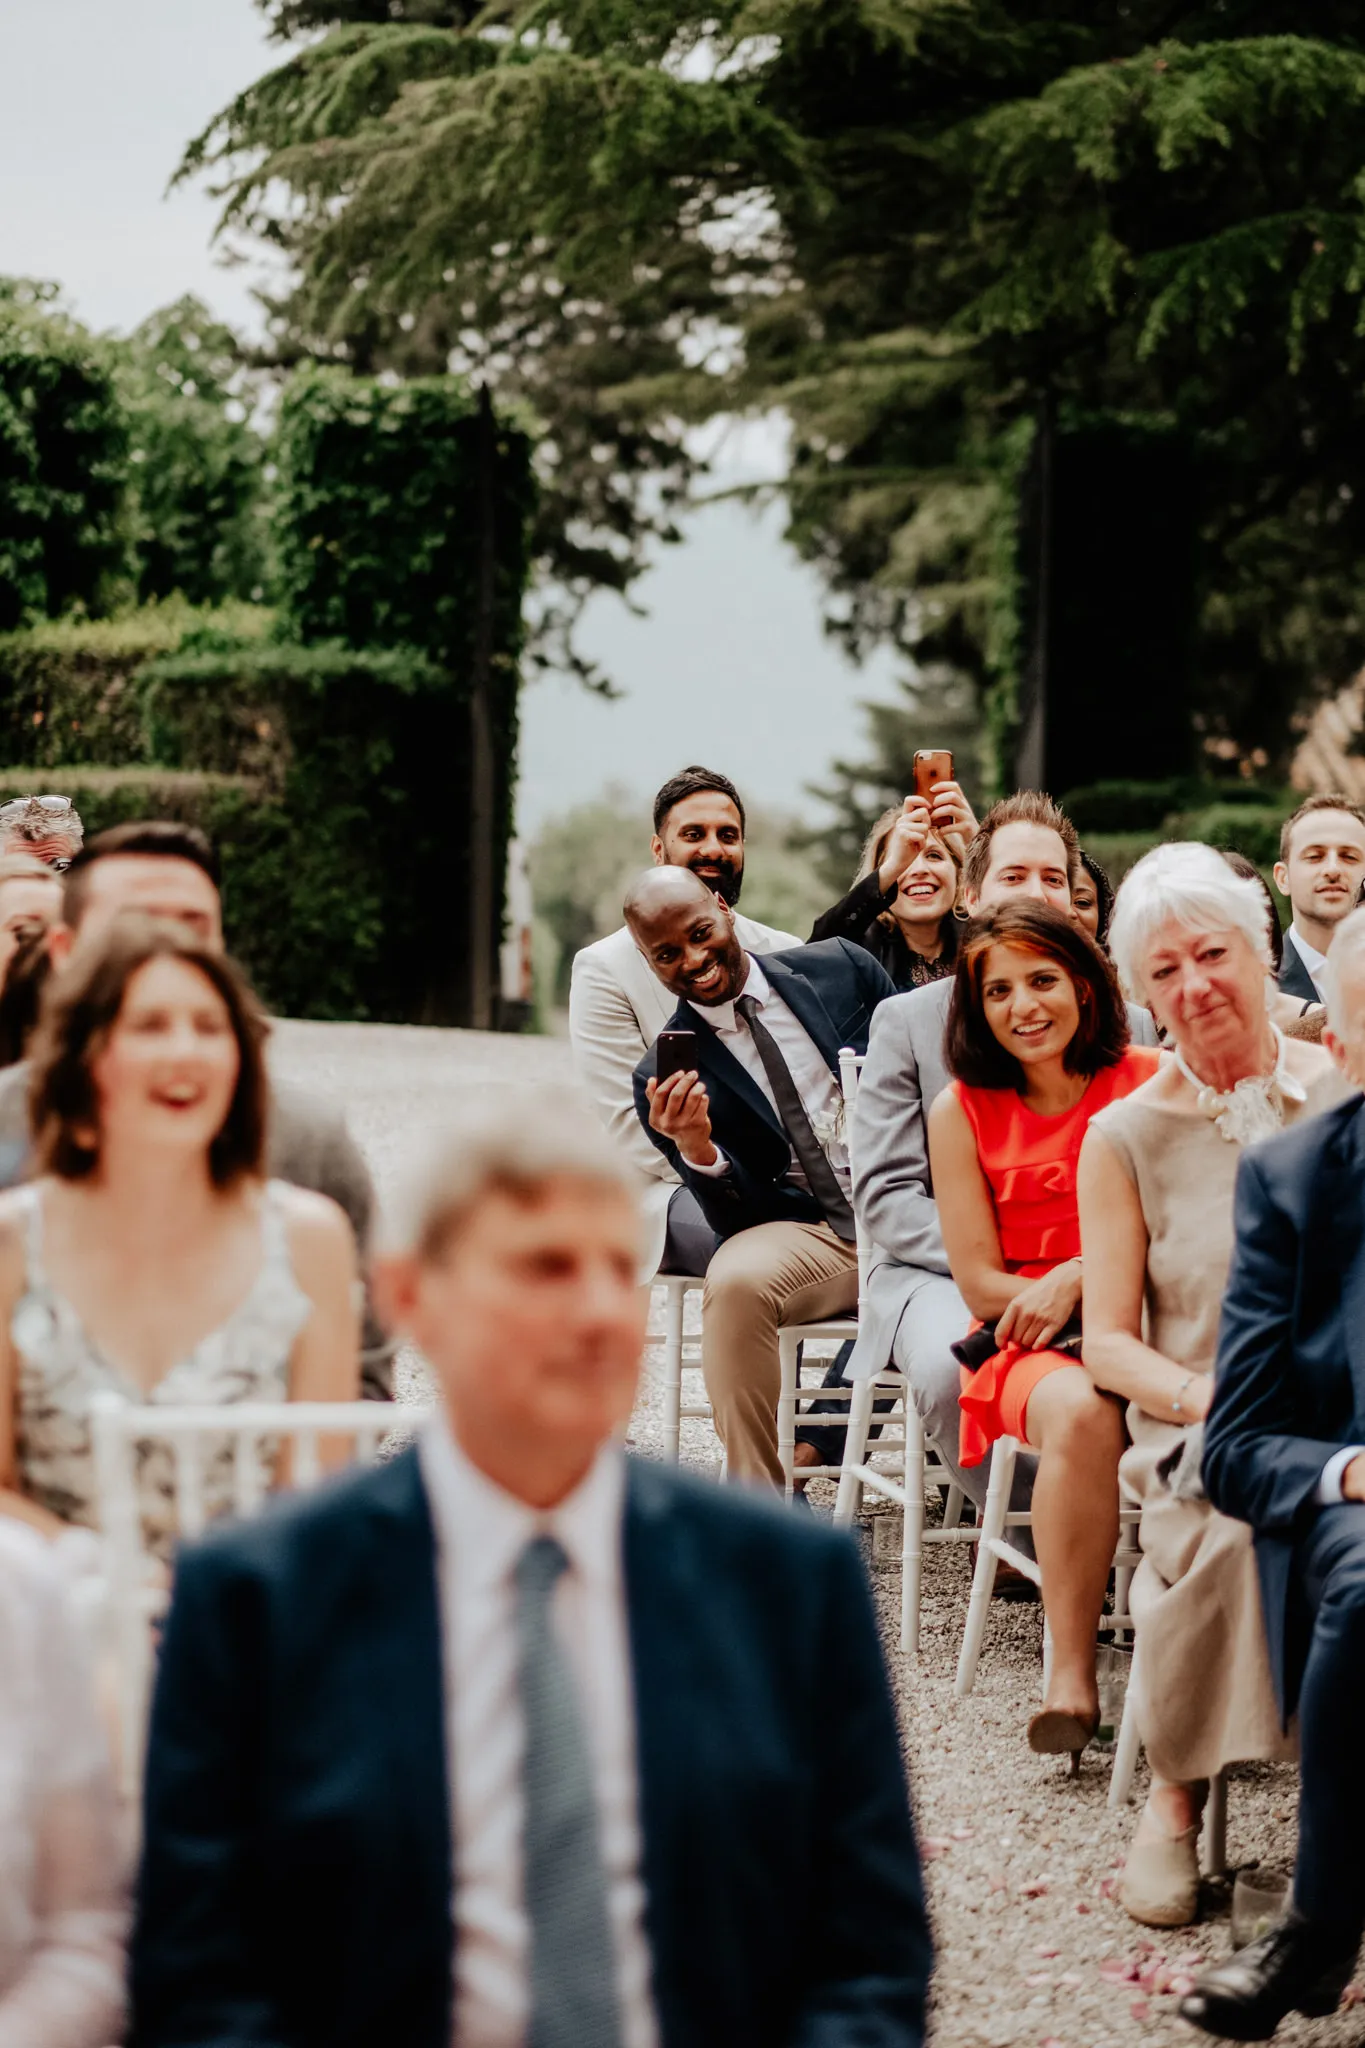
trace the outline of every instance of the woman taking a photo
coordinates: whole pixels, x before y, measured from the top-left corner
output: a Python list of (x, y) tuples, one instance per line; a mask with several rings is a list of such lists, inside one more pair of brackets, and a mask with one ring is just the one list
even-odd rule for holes
[(1141, 1557), (1130, 1599), (1140, 1648), (1137, 1685), (1129, 1692), (1153, 1773), (1150, 1794), (1120, 1883), (1119, 1898), (1132, 1917), (1151, 1926), (1177, 1926), (1197, 1917), (1198, 1840), (1208, 1783), (1227, 1763), (1289, 1757), (1272, 1691), (1250, 1528), (1214, 1512), (1201, 1486), (1202, 1420), (1209, 1407), (1221, 1301), (1232, 1248), (1234, 1179), (1243, 1147), (1326, 1105), (1344, 1090), (1325, 1050), (1285, 1039), (1273, 1022), (1264, 884), (1235, 871), (1219, 852), (1193, 843), (1160, 846), (1135, 865), (1119, 891), (1110, 946), (1133, 999), (1148, 1005), (1172, 1052), (1148, 1086), (1097, 1116), (1085, 1140), (1078, 1185), (1087, 1283), (1083, 1358), (1096, 1386), (1126, 1401), (1131, 1444), (1120, 1467), (1125, 1494), (1141, 1503)]
[[(89, 1411), (93, 1394), (108, 1388), (133, 1403), (218, 1405), (251, 1400), (352, 1400), (358, 1389), (357, 1272), (350, 1225), (330, 1200), (263, 1177), (267, 1093), (263, 1054), (265, 1022), (237, 968), (170, 925), (124, 916), (77, 953), (51, 984), (33, 1051), (30, 1104), (39, 1178), (0, 1197), (0, 1509), (52, 1536), (97, 1519)], [(165, 1446), (152, 1446), (140, 1463), (139, 1482), (146, 1540), (165, 1555), (175, 1534), (171, 1461)], [(207, 1464), (205, 1491), (209, 1513), (231, 1506), (231, 1453), (225, 1443)]]
[[(961, 1462), (979, 1465), (996, 1439), (1011, 1435), (1040, 1454), (1032, 1501), (1032, 1530), (1054, 1650), (1045, 1707), (1029, 1724), (1029, 1744), (1037, 1753), (1070, 1753), (1074, 1765), (1097, 1727), (1096, 1636), (1118, 1533), (1118, 1465), (1123, 1446), (1122, 1410), (1098, 1390), (1075, 1354), (1074, 1328), (1083, 1298), (1075, 1169), (1089, 1118), (1152, 1077), (1161, 1057), (1154, 1049), (1129, 1047), (1126, 1015), (1113, 969), (1073, 921), (1049, 906), (1017, 900), (973, 920), (961, 939), (947, 1033), (947, 1062), (955, 1081), (935, 1102), (928, 1121), (932, 1175), (951, 1274), (977, 1323), (979, 1365), (963, 1373)], [(1071, 1349), (1052, 1348), (1065, 1332)]]
[(882, 814), (869, 835), (853, 890), (814, 923), (811, 942), (844, 937), (873, 954), (901, 992), (947, 976), (954, 968), (958, 930), (955, 913), (966, 843), (975, 830), (975, 820), (957, 784), (936, 785), (933, 811), (925, 799), (913, 796)]

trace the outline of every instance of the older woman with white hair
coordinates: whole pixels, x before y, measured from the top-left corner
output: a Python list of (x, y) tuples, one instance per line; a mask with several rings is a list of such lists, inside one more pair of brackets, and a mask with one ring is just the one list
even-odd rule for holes
[(1137, 1713), (1152, 1772), (1151, 1791), (1127, 1860), (1118, 1896), (1132, 1917), (1152, 1927), (1185, 1925), (1198, 1914), (1198, 1836), (1209, 1779), (1230, 1762), (1291, 1755), (1274, 1705), (1249, 1528), (1213, 1511), (1199, 1481), (1202, 1423), (1210, 1404), (1219, 1312), (1232, 1247), (1234, 1178), (1242, 1148), (1336, 1098), (1341, 1089), (1327, 1054), (1312, 1044), (1286, 1041), (1270, 1017), (1265, 904), (1259, 888), (1203, 844), (1158, 847), (1134, 867), (1120, 889), (1109, 941), (1122, 980), (1165, 1030), (1169, 1055), (1147, 1085), (1095, 1116), (1082, 1149), (1078, 1188), (1085, 1280), (1083, 1357), (1097, 1385), (1126, 1400), (1131, 1443), (1119, 1468), (1126, 1494), (1140, 1503), (1142, 1559), (1131, 1594), (1141, 1653)]

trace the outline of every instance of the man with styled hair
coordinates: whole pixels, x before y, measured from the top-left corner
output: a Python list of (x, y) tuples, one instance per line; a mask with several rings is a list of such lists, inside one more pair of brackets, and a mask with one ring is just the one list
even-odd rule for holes
[(132, 2048), (205, 2048), (251, 2040), (295, 2048), (521, 2048), (840, 2048), (852, 2041), (922, 2048), (931, 1949), (894, 1710), (861, 1561), (846, 1538), (747, 1495), (622, 1455), (644, 1344), (647, 1293), (638, 1286), (640, 1219), (629, 1170), (591, 1115), (556, 1091), (482, 1094), (432, 1146), (396, 1205), (378, 1277), (396, 1323), (433, 1365), (440, 1396), (417, 1446), (247, 1522), (221, 1526), (181, 1555), (160, 1662), (148, 1752), (143, 1861), (131, 1960)]
[(1365, 1923), (1365, 1764), (1359, 1731), (1365, 1674), (1365, 1098), (1365, 913), (1358, 910), (1337, 925), (1324, 977), (1328, 1016), (1323, 1041), (1354, 1090), (1345, 1101), (1244, 1152), (1237, 1172), (1234, 1249), (1225, 1293), (1212, 1404), (1204, 1426), (1203, 1479), (1212, 1504), (1253, 1528), (1269, 1654), (1282, 1718), (1298, 1717), (1301, 1780), (1298, 1845), (1290, 1911), (1278, 1927), (1204, 1974), (1180, 2008), (1184, 2017), (1212, 2034), (1241, 2042), (1266, 2040), (1291, 2010), (1313, 2017), (1333, 2013), (1354, 1969)]
[(1280, 857), (1273, 870), (1276, 886), (1291, 901), (1292, 921), (1286, 933), (1278, 984), (1287, 993), (1313, 1005), (1325, 1000), (1325, 965), (1334, 934), (1359, 901), (1365, 874), (1365, 810), (1343, 795), (1329, 794), (1310, 797), (1284, 821), (1280, 837)]
[[(664, 1156), (650, 1144), (637, 1122), (633, 1091), (633, 1072), (671, 1015), (672, 1002), (644, 962), (625, 924), (618, 930), (580, 950), (573, 963), (570, 994), (570, 1032), (576, 1071), (605, 1126), (611, 1131), (637, 1171), (646, 1221), (643, 1271), (704, 1275), (715, 1246), (715, 1236), (695, 1199)], [(690, 766), (663, 783), (654, 800), (651, 854), (655, 865), (690, 870), (732, 910), (741, 944), (751, 953), (766, 954), (802, 943), (797, 937), (765, 926), (737, 911), (744, 875), (746, 812), (738, 790), (726, 776), (701, 766)]]

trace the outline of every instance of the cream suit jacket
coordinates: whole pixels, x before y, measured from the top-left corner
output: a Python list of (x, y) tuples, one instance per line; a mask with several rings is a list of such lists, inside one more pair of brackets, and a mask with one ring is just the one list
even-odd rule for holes
[[(625, 926), (579, 951), (573, 962), (570, 995), (570, 1032), (576, 1073), (597, 1111), (636, 1169), (646, 1220), (645, 1271), (653, 1276), (663, 1256), (669, 1199), (680, 1181), (642, 1130), (633, 1100), (633, 1071), (677, 1007), (677, 998), (658, 981)], [(735, 930), (747, 952), (765, 954), (803, 944), (802, 940), (736, 913)]]

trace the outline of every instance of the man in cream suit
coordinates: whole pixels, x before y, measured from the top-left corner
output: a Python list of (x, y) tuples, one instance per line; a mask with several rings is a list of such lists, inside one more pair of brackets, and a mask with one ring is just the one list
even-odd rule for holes
[[(655, 976), (625, 926), (578, 952), (573, 964), (570, 995), (570, 1032), (576, 1070), (598, 1113), (637, 1170), (646, 1227), (645, 1270), (704, 1274), (716, 1240), (695, 1199), (642, 1129), (634, 1103), (634, 1070), (674, 1011), (675, 999)], [(744, 866), (745, 806), (727, 777), (694, 765), (667, 781), (654, 800), (653, 863), (691, 869), (733, 909), (740, 895)], [(735, 931), (746, 952), (765, 954), (802, 944), (799, 938), (736, 914)]]

